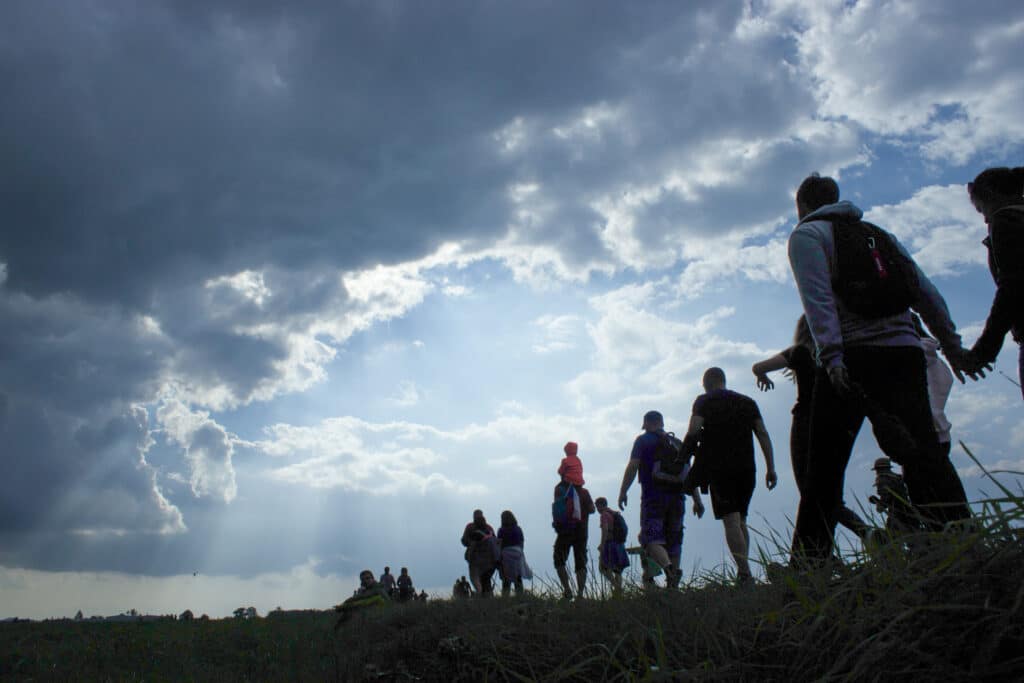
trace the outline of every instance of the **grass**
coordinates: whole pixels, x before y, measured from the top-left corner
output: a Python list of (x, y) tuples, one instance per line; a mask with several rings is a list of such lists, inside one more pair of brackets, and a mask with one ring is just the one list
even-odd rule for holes
[(559, 600), (561, 590), (549, 585), (524, 598), (430, 602), (391, 606), (359, 613), (334, 631), (335, 614), (324, 612), (210, 622), (98, 623), (54, 622), (0, 625), (0, 680), (76, 680), (599, 681), (865, 681), (884, 680), (999, 681), (1024, 679), (1024, 535), (1024, 491), (1013, 492), (988, 473), (1000, 493), (983, 501), (974, 526), (916, 538), (913, 554), (894, 542), (849, 554), (829, 569), (805, 574), (774, 567), (771, 583), (736, 589), (723, 573), (694, 577), (679, 591), (629, 589), (618, 599), (597, 588), (592, 599), (569, 603)]

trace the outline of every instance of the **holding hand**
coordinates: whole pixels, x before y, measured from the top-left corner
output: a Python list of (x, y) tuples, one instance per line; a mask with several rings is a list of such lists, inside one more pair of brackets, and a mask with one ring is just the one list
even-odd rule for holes
[(985, 377), (985, 371), (992, 371), (991, 363), (981, 361), (973, 352), (960, 347), (953, 347), (948, 349), (942, 348), (943, 352), (947, 359), (955, 376), (961, 383), (965, 383), (964, 374), (974, 381)]
[(842, 364), (828, 368), (828, 376), (831, 384), (834, 390), (839, 397), (845, 399), (850, 397), (853, 393), (853, 385), (846, 367)]

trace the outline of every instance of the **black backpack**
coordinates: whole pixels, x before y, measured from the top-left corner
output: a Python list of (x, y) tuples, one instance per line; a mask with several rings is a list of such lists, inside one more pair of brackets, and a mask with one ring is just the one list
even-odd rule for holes
[(833, 282), (833, 288), (837, 296), (849, 310), (865, 318), (874, 319), (905, 312), (915, 300), (919, 284), (914, 263), (901, 252), (887, 233), (880, 228), (866, 221), (848, 220), (833, 220), (833, 231), (836, 254), (836, 271)]
[(689, 471), (690, 454), (682, 441), (671, 432), (665, 432), (660, 435), (655, 454), (652, 475), (653, 481), (662, 487), (671, 490), (682, 491), (682, 483)]

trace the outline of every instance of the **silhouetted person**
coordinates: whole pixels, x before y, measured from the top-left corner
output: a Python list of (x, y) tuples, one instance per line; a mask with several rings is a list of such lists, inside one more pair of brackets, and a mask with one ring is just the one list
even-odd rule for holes
[(462, 545), (466, 547), (465, 558), (468, 564), (470, 581), (477, 597), (488, 597), (493, 595), (492, 577), (495, 571), (499, 557), (499, 552), (497, 542), (493, 528), (487, 523), (482, 511), (478, 509), (473, 512), (473, 520), (465, 528), (461, 540)]
[[(805, 485), (809, 456), (810, 417), (816, 367), (814, 343), (805, 316), (800, 316), (796, 327), (793, 345), (777, 354), (754, 364), (751, 369), (757, 380), (757, 385), (763, 392), (774, 389), (774, 382), (768, 377), (768, 373), (784, 369), (790, 370), (797, 389), (796, 401), (792, 409), (792, 419), (790, 437), (790, 449), (791, 463), (798, 491), (802, 491)], [(867, 533), (868, 525), (840, 499), (837, 521), (861, 538)], [(847, 438), (844, 448), (849, 452), (853, 446), (853, 438)]]
[(855, 439), (870, 403), (899, 419), (913, 437), (911, 449), (890, 455), (902, 461), (911, 500), (917, 505), (935, 505), (928, 510), (936, 525), (969, 517), (963, 486), (949, 460), (941, 457), (929, 405), (923, 351), (909, 314), (911, 306), (921, 315), (962, 382), (964, 372), (976, 379), (977, 364), (964, 349), (941, 295), (894, 236), (861, 220), (862, 211), (848, 201), (839, 201), (839, 189), (834, 180), (813, 175), (804, 180), (795, 196), (799, 221), (788, 241), (790, 263), (818, 355), (811, 414), (810, 460), (796, 520), (793, 545), (794, 559), (822, 560), (831, 554), (837, 512), (849, 457), (848, 440)]
[(390, 572), (390, 567), (386, 566), (384, 569), (384, 573), (380, 576), (379, 582), (387, 592), (389, 596), (393, 596), (397, 579)]
[(397, 580), (398, 598), (401, 602), (405, 602), (415, 597), (416, 594), (411, 577), (406, 567), (402, 567), (399, 576)]
[[(563, 590), (563, 596), (567, 599), (571, 599), (573, 595), (567, 568), (569, 554), (572, 550), (577, 588), (577, 596), (583, 599), (587, 580), (587, 551), (589, 516), (594, 513), (595, 507), (590, 494), (587, 489), (581, 486), (574, 486), (579, 506), (577, 521), (568, 528), (556, 529), (556, 537), (553, 548), (553, 562)], [(573, 486), (567, 482), (561, 482), (554, 488), (554, 496), (556, 500), (565, 494), (566, 487)]]
[(532, 573), (528, 565), (523, 551), (524, 541), (524, 534), (515, 517), (511, 511), (507, 510), (501, 513), (501, 525), (497, 533), (501, 554), (499, 569), (502, 585), (502, 596), (508, 596), (513, 585), (516, 595), (521, 595), (524, 589), (523, 584), (523, 578), (532, 578)]
[[(638, 474), (641, 490), (639, 541), (644, 549), (644, 553), (665, 572), (667, 588), (677, 587), (681, 576), (681, 557), (683, 537), (683, 522), (685, 511), (685, 500), (682, 487), (664, 485), (655, 479), (655, 469), (661, 455), (667, 452), (668, 445), (662, 442), (667, 438), (663, 416), (659, 411), (651, 410), (644, 415), (642, 423), (643, 433), (635, 439), (627, 465), (624, 472), (617, 503), (620, 510), (624, 510), (628, 502), (628, 491)], [(692, 492), (694, 515), (702, 516), (705, 510), (699, 494), (694, 488)], [(644, 581), (652, 586), (654, 577), (644, 564)]]
[(723, 522), (726, 542), (736, 564), (738, 582), (742, 584), (752, 581), (749, 559), (749, 532), (746, 522), (750, 503), (756, 484), (756, 466), (752, 438), (757, 439), (765, 460), (766, 470), (765, 482), (769, 490), (774, 489), (777, 483), (772, 444), (756, 403), (749, 397), (727, 389), (725, 372), (714, 366), (705, 372), (702, 381), (706, 392), (695, 400), (687, 433), (687, 441), (699, 440), (700, 463), (693, 466), (704, 471), (694, 475), (708, 481), (714, 516)]
[[(995, 361), (1008, 331), (1012, 331), (1014, 340), (1020, 345), (1024, 340), (1024, 196), (1024, 167), (1008, 168), (988, 168), (968, 184), (968, 193), (975, 208), (983, 215), (988, 227), (988, 234), (983, 242), (988, 250), (989, 267), (997, 289), (983, 332), (971, 350), (978, 362), (987, 364)], [(1024, 348), (1018, 350), (1019, 385), (1024, 385)]]

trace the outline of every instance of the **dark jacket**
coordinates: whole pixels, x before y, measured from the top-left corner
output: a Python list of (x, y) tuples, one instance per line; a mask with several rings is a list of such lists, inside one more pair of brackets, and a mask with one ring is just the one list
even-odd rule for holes
[(1013, 205), (997, 210), (988, 220), (989, 234), (984, 242), (988, 250), (989, 267), (997, 288), (990, 312), (983, 332), (973, 347), (974, 352), (983, 362), (991, 362), (995, 360), (1002, 346), (1006, 333), (1012, 330), (1017, 341), (1024, 341), (1024, 205)]

